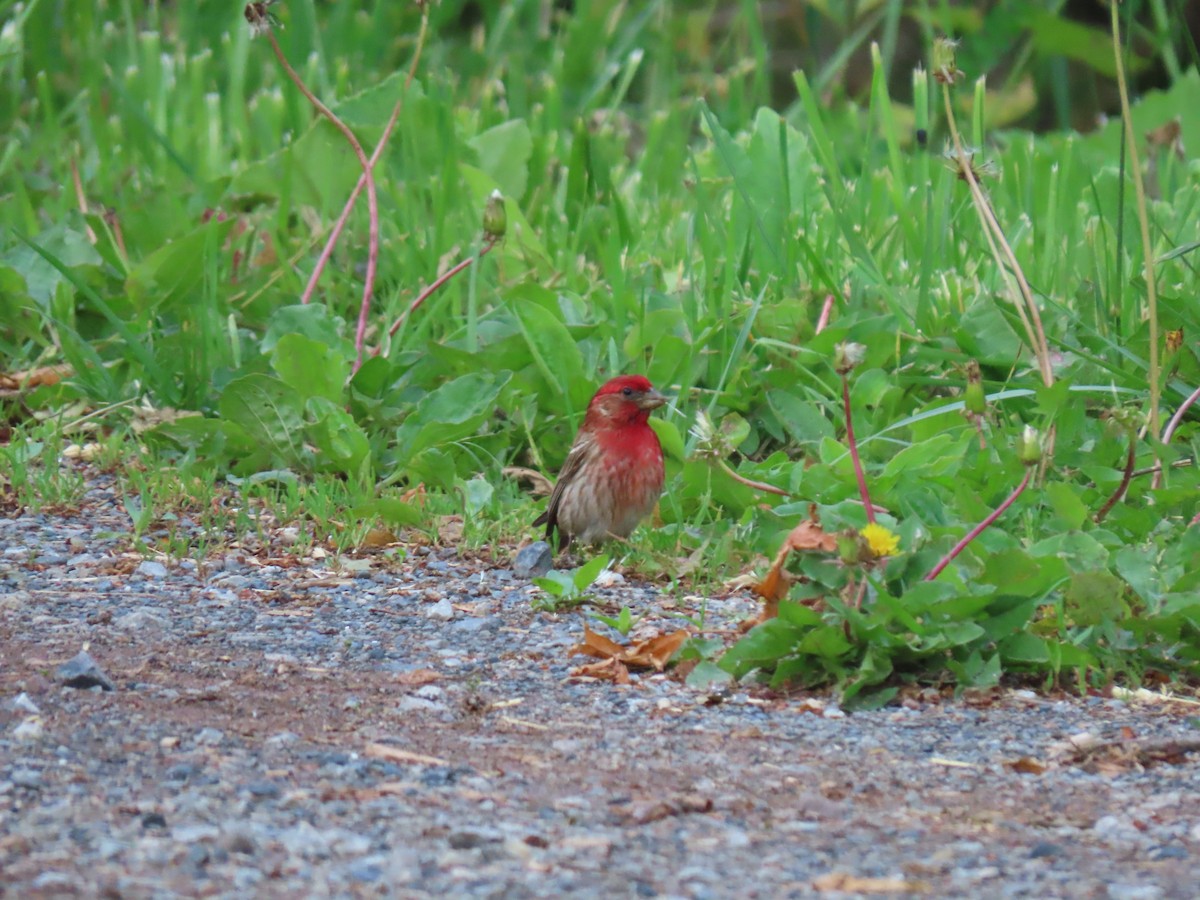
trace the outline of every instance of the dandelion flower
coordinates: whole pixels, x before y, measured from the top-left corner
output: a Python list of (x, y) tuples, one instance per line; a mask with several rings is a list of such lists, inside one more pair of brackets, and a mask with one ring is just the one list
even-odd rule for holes
[(899, 549), (899, 537), (884, 526), (874, 523), (870, 523), (861, 530), (860, 534), (867, 544), (873, 556), (878, 558), (896, 555)]

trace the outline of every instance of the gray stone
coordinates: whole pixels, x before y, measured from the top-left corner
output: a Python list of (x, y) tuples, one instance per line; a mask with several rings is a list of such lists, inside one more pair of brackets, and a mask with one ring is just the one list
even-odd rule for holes
[(57, 669), (57, 677), (66, 686), (79, 689), (87, 689), (95, 687), (99, 687), (106, 691), (116, 691), (116, 686), (100, 667), (98, 663), (86, 651), (82, 651)]
[(40, 713), (40, 709), (24, 691), (8, 702), (8, 707), (14, 711), (35, 714)]
[(551, 569), (553, 562), (553, 551), (549, 544), (544, 541), (538, 541), (524, 547), (519, 551), (514, 559), (512, 569), (515, 577), (521, 579), (530, 579), (544, 576)]
[(195, 742), (200, 745), (216, 745), (220, 743), (224, 740), (225, 736), (221, 730), (209, 727), (200, 730), (195, 737)]
[(44, 785), (41, 773), (32, 769), (23, 768), (12, 771), (11, 780), (15, 786), (32, 790), (40, 790)]
[(446, 621), (453, 619), (455, 615), (455, 611), (451, 603), (448, 599), (443, 598), (428, 609), (425, 613), (431, 618)]
[(166, 627), (167, 622), (165, 618), (154, 611), (146, 608), (139, 608), (123, 614), (113, 620), (113, 626), (127, 631), (159, 631)]
[(144, 577), (159, 579), (166, 578), (168, 573), (167, 567), (160, 562), (152, 560), (143, 560), (136, 568), (135, 573)]

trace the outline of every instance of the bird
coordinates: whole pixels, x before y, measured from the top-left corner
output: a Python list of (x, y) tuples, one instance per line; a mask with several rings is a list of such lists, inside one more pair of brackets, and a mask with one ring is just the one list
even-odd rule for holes
[(546, 525), (546, 541), (552, 543), (557, 530), (561, 553), (575, 540), (596, 546), (612, 537), (625, 538), (653, 510), (664, 486), (664, 467), (661, 443), (648, 422), (651, 411), (666, 404), (667, 398), (653, 387), (648, 379), (639, 375), (623, 375), (607, 381), (591, 398), (583, 422), (559, 474), (545, 511), (532, 523), (536, 526)]

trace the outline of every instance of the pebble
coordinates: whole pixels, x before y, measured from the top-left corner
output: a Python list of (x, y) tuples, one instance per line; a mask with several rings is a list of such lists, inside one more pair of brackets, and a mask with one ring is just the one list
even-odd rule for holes
[[(763, 896), (815, 896), (814, 880), (827, 874), (928, 881), (928, 896), (1175, 898), (1200, 858), (1196, 760), (1098, 773), (1050, 757), (1049, 746), (1081, 731), (1109, 741), (1128, 727), (1147, 739), (1195, 736), (1186, 716), (1167, 707), (1019, 691), (972, 707), (943, 694), (874, 712), (843, 709), (831, 695), (768, 693), (755, 679), (694, 692), (667, 676), (635, 671), (626, 687), (571, 676), (588, 659), (568, 656), (592, 610), (540, 614), (531, 609), (528, 573), (490, 568), (470, 551), (412, 545), (395, 554), (369, 554), (362, 572), (348, 572), (335, 552), (302, 558), (248, 541), (192, 572), (175, 563), (110, 569), (128, 542), (102, 535), (128, 526), (111, 480), (93, 481), (82, 517), (20, 514), (0, 521), (7, 556), (0, 556), (0, 624), (22, 650), (6, 657), (0, 715), (0, 888), (17, 896), (311, 896), (564, 897), (568, 896), (727, 897), (748, 883)], [(748, 596), (684, 597), (629, 579), (588, 591), (609, 613), (627, 605), (645, 621), (623, 644), (703, 614), (705, 628), (718, 635), (755, 611)], [(57, 659), (86, 643), (123, 678), (125, 693), (100, 699), (59, 688), (65, 677), (32, 660)], [(179, 516), (178, 536), (218, 548), (223, 538)], [(1050, 763), (1042, 775), (1014, 773), (1006, 763), (1023, 755)], [(43, 724), (40, 741), (21, 740), (16, 733), (34, 716)], [(401, 749), (412, 758), (383, 759), (368, 749), (374, 742)], [(56, 590), (66, 579), (87, 577), (87, 592)], [(30, 566), (69, 546), (74, 560)], [(965, 763), (960, 769), (930, 762), (934, 756)], [(431, 668), (430, 684), (404, 674)]]
[(112, 623), (115, 627), (128, 631), (159, 631), (166, 627), (167, 622), (165, 618), (152, 610), (143, 608), (128, 612), (114, 618)]
[(513, 560), (512, 571), (515, 578), (527, 580), (542, 577), (553, 567), (553, 550), (546, 541), (536, 541), (520, 549)]
[(25, 719), (13, 728), (13, 738), (19, 742), (36, 743), (42, 739), (45, 732), (42, 720), (39, 716), (32, 716)]
[(149, 578), (158, 579), (162, 579), (167, 577), (168, 571), (166, 567), (163, 563), (153, 560), (142, 560), (135, 570), (136, 574)]
[(95, 687), (99, 687), (106, 691), (115, 691), (116, 687), (94, 659), (85, 651), (80, 651), (77, 655), (67, 662), (59, 666), (56, 672), (58, 679), (66, 686), (79, 689), (87, 689)]
[(7, 705), (12, 710), (16, 712), (23, 712), (37, 715), (41, 710), (26, 692), (22, 692), (10, 700)]

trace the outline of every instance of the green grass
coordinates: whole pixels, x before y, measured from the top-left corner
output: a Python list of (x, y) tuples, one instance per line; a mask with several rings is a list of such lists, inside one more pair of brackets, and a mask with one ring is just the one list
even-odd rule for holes
[[(108, 458), (137, 461), (121, 478), (132, 544), (176, 557), (220, 553), (228, 525), (266, 541), (287, 527), (293, 552), (353, 550), (372, 527), (419, 530), (435, 541), (444, 516), (462, 516), (464, 545), (506, 555), (537, 509), (500, 470), (510, 464), (557, 470), (594, 386), (616, 372), (641, 371), (676, 398), (655, 422), (669, 459), (660, 527), (641, 531), (627, 563), (670, 581), (683, 571), (709, 589), (760, 555), (769, 558), (813, 503), (829, 533), (866, 525), (848, 450), (835, 348), (861, 342), (866, 358), (851, 376), (852, 415), (872, 497), (901, 541), (900, 557), (862, 567), (809, 556), (791, 564), (807, 581), (791, 599), (824, 598), (824, 611), (784, 602), (779, 619), (759, 626), (720, 663), (725, 674), (839, 686), (877, 701), (905, 677), (992, 684), (1005, 673), (1049, 681), (1194, 676), (1200, 657), (1195, 468), (1174, 467), (1160, 488), (1142, 474), (1099, 525), (1092, 519), (1120, 484), (1130, 432), (1112, 417), (1146, 417), (1151, 373), (1142, 248), (1116, 120), (1089, 134), (995, 129), (1026, 88), (1070, 121), (1053, 89), (1052, 37), (1081, 60), (1087, 40), (1024, 20), (1024, 65), (994, 92), (960, 84), (953, 94), (960, 126), (986, 163), (985, 190), (1037, 300), (1055, 365), (1054, 386), (1044, 386), (966, 187), (942, 153), (947, 128), (937, 83), (896, 63), (897, 29), (917, 22), (926, 41), (946, 22), (936, 4), (886, 2), (872, 20), (814, 19), (837, 51), (809, 59), (785, 91), (764, 74), (775, 47), (750, 3), (719, 32), (693, 4), (647, 3), (614, 16), (608, 4), (582, 2), (544, 22), (541, 1), (485, 5), (482, 23), (460, 22), (461, 4), (435, 6), (422, 62), (377, 170), (382, 248), (367, 347), (384, 349), (350, 377), (367, 239), (366, 201), (359, 202), (311, 306), (297, 305), (314, 259), (360, 172), (344, 142), (282, 77), (265, 40), (251, 40), (239, 10), (125, 3), (0, 5), (9, 26), (0, 54), (0, 344), (11, 371), (65, 361), (75, 375), (4, 402), (13, 436), (0, 450), (0, 477), (15, 506), (71, 506), (83, 484), (57, 461), (63, 443), (61, 410), (114, 407), (98, 418)], [(420, 22), (415, 5), (288, 2), (278, 10), (283, 50), (307, 82), (372, 149), (403, 86)], [(1161, 364), (1162, 417), (1169, 418), (1199, 382), (1196, 232), (1200, 167), (1143, 144), (1160, 332), (1183, 328), (1184, 343)], [(1184, 148), (1200, 147), (1195, 56), (1170, 44), (1158, 8), (1142, 44), (1169, 61), (1173, 85), (1145, 96), (1132, 112), (1137, 137), (1181, 115)], [(1026, 424), (1055, 434), (1054, 455), (1028, 491), (930, 586), (920, 578), (1022, 479), (1016, 444)], [(439, 273), (480, 251), (483, 201), (496, 188), (508, 199), (506, 240), (425, 302), (389, 342), (386, 329)], [(1195, 458), (1196, 413), (1188, 414), (1169, 448), (1143, 434), (1135, 442), (1135, 468)], [(992, 65), (997, 44), (984, 22), (961, 21), (960, 66)], [(990, 406), (981, 432), (960, 413), (968, 362), (978, 360)], [(134, 401), (200, 412), (133, 436)], [(706, 455), (693, 429), (702, 412), (727, 439)], [(195, 544), (171, 523), (184, 513), (202, 524)], [(830, 326), (817, 335), (815, 323), (828, 295), (836, 296)], [(862, 611), (846, 604), (867, 584)], [(423, 505), (403, 493), (422, 484)]]

